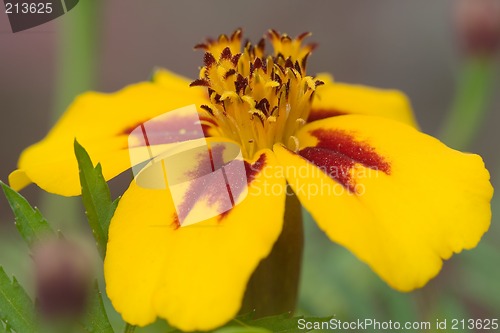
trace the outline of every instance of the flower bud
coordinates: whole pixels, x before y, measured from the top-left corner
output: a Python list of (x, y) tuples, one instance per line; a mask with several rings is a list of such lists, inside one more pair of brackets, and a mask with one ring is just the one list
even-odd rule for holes
[(465, 51), (470, 55), (493, 55), (500, 47), (500, 0), (459, 0), (456, 6), (455, 18), (460, 42)]
[(85, 311), (91, 283), (91, 265), (87, 255), (83, 250), (74, 243), (64, 239), (52, 239), (38, 243), (33, 249), (33, 257), (35, 265), (36, 289), (36, 298), (37, 308), (41, 315), (46, 318), (53, 318), (72, 317), (77, 316)]

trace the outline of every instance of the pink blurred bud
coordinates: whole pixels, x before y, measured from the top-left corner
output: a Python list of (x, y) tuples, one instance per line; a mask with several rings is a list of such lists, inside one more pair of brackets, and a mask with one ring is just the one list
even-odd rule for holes
[(459, 0), (456, 5), (455, 18), (460, 42), (465, 51), (471, 55), (492, 55), (500, 48), (500, 0)]
[(91, 263), (87, 254), (76, 244), (64, 239), (47, 239), (35, 245), (32, 256), (34, 261), (35, 267), (37, 308), (41, 315), (50, 318), (72, 317), (81, 314), (85, 311), (91, 283), (92, 276), (91, 271)]

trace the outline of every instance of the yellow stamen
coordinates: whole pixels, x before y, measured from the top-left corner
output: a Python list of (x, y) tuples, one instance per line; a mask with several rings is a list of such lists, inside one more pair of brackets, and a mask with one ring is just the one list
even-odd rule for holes
[(265, 148), (272, 148), (275, 143), (280, 142), (294, 149), (298, 149), (298, 143), (293, 138), (294, 133), (304, 124), (309, 114), (313, 94), (319, 82), (310, 76), (306, 76), (306, 59), (315, 47), (311, 44), (303, 45), (302, 41), (309, 34), (303, 34), (294, 39), (272, 30), (267, 35), (275, 51), (270, 56), (265, 53), (265, 42), (263, 38), (256, 46), (248, 43), (242, 47), (241, 42), (242, 35), (241, 30), (237, 30), (229, 37), (223, 34), (215, 41), (209, 41), (196, 47), (205, 49), (204, 64), (200, 71), (200, 78), (191, 84), (207, 86), (211, 103), (208, 107), (213, 111), (209, 116), (219, 127), (223, 135), (240, 143), (245, 157), (251, 158), (256, 151)]

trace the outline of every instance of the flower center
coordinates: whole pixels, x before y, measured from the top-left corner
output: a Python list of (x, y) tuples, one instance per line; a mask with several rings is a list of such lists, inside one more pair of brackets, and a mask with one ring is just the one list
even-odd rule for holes
[(306, 60), (316, 45), (312, 44), (302, 45), (302, 40), (310, 34), (304, 33), (294, 39), (270, 29), (267, 35), (274, 49), (273, 55), (265, 54), (265, 39), (261, 39), (256, 46), (247, 41), (242, 48), (241, 40), (242, 34), (241, 30), (236, 30), (230, 37), (222, 35), (216, 40), (210, 40), (195, 47), (205, 49), (204, 64), (200, 72), (200, 78), (191, 83), (191, 86), (207, 86), (211, 104), (200, 106), (211, 120), (206, 122), (217, 134), (231, 139), (240, 143), (244, 156), (251, 158), (259, 149), (272, 148), (273, 144), (280, 142), (293, 150), (298, 150), (298, 142), (294, 135), (299, 128), (304, 125), (308, 117), (315, 89), (321, 82), (306, 74)]

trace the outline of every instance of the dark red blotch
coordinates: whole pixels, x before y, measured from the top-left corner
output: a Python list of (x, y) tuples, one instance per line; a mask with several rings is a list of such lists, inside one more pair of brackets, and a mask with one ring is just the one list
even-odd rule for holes
[(375, 170), (379, 170), (390, 175), (390, 165), (383, 156), (379, 155), (372, 146), (367, 143), (356, 141), (353, 135), (347, 132), (340, 130), (317, 129), (309, 133), (318, 139), (318, 144), (314, 147), (307, 147), (299, 151), (299, 155), (305, 158), (320, 168), (327, 175), (340, 183), (346, 188), (354, 192), (355, 188), (355, 184), (351, 177), (350, 172), (355, 164), (360, 164), (368, 168)]

